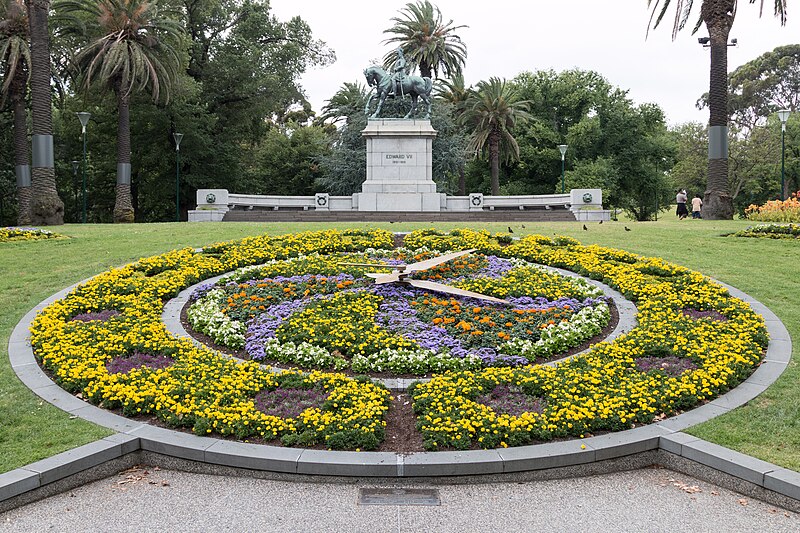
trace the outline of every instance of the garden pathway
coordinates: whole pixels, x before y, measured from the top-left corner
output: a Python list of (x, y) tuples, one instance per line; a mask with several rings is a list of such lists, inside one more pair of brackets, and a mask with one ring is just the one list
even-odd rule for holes
[(356, 504), (359, 487), (411, 487), (402, 483), (380, 485), (368, 480), (352, 484), (330, 483), (308, 483), (183, 473), (178, 471), (133, 469), (0, 515), (0, 532), (39, 531), (223, 531), (227, 533), (238, 531), (398, 532), (529, 531), (649, 531), (752, 531), (787, 532), (800, 530), (800, 515), (665, 469), (647, 469), (585, 478), (545, 481), (439, 485), (441, 506), (366, 506)]

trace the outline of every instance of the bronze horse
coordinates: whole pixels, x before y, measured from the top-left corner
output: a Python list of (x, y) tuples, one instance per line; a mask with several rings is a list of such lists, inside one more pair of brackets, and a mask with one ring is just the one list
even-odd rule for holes
[[(430, 118), (431, 108), (431, 98), (432, 82), (430, 78), (417, 76), (404, 76), (399, 86), (400, 97), (410, 95), (412, 102), (412, 107), (404, 118), (409, 118), (416, 112), (418, 98), (422, 98), (423, 102), (427, 105), (427, 111), (424, 118)], [(370, 118), (378, 118), (386, 97), (391, 93), (396, 80), (380, 66), (372, 66), (364, 70), (364, 74), (370, 87), (376, 87), (376, 92), (370, 95), (365, 107), (365, 114), (369, 114), (370, 105), (374, 97), (378, 96), (378, 106)]]

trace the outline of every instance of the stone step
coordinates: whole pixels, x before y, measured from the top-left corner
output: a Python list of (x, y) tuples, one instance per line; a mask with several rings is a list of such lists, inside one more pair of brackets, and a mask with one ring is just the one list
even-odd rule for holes
[(226, 213), (223, 221), (230, 222), (344, 222), (348, 221), (359, 222), (546, 222), (576, 222), (575, 216), (568, 209), (537, 210), (504, 210), (469, 212), (386, 212), (326, 211), (258, 210), (231, 210)]

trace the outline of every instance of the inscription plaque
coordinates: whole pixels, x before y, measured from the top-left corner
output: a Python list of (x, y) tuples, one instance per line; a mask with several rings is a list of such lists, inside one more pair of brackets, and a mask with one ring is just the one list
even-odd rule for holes
[(400, 165), (412, 163), (414, 158), (414, 154), (408, 153), (389, 153), (384, 155), (384, 164), (391, 164)]
[(385, 488), (360, 488), (358, 495), (358, 505), (408, 506), (439, 506), (441, 503), (438, 489)]

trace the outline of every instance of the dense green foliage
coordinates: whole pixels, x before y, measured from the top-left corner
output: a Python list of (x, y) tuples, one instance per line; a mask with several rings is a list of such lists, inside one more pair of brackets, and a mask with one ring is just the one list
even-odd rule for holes
[[(152, 101), (153, 79), (147, 81), (146, 93), (130, 93), (131, 202), (138, 221), (173, 220), (175, 210), (176, 160), (173, 133), (181, 132), (181, 211), (194, 208), (197, 188), (225, 188), (238, 193), (304, 195), (320, 192), (347, 194), (358, 191), (364, 176), (363, 108), (369, 91), (360, 81), (344, 83), (320, 110), (312, 110), (297, 80), (307, 69), (333, 61), (335, 53), (315, 38), (303, 19), (277, 20), (266, 0), (200, 0), (191, 4), (158, 0), (166, 22), (184, 30), (178, 53), (181, 68), (169, 82), (170, 100)], [(461, 74), (467, 51), (455, 32), (462, 27), (444, 19), (436, 6), (424, 1), (407, 4), (387, 25), (388, 44), (401, 44), (412, 65), (450, 76), (435, 83), (434, 127), (440, 132), (434, 144), (434, 178), (444, 193), (550, 194), (561, 191), (561, 160), (558, 144), (567, 144), (565, 186), (602, 188), (605, 207), (625, 210), (634, 219), (647, 220), (673, 201), (676, 187), (702, 194), (707, 188), (707, 138), (704, 125), (686, 123), (667, 130), (664, 114), (656, 104), (634, 104), (625, 91), (593, 70), (524, 71), (504, 84), (504, 90), (523, 103), (524, 120), (506, 121), (496, 149), (492, 148), (489, 123), (474, 104), (503, 101), (486, 95), (491, 79), (467, 88)], [(87, 201), (89, 222), (113, 221), (118, 154), (118, 101), (99, 83), (77, 92), (88, 70), (74, 71), (75, 53), (93, 42), (80, 30), (97, 24), (87, 12), (68, 21), (64, 8), (77, 0), (54, 3), (52, 57), (57, 89), (53, 113), (57, 186), (68, 222), (81, 220), (82, 143), (76, 111), (91, 111), (87, 142)], [(730, 75), (731, 135), (729, 165), (729, 189), (737, 211), (779, 196), (780, 129), (773, 111), (784, 106), (796, 110), (800, 71), (798, 45), (780, 47), (744, 65)], [(17, 203), (14, 169), (12, 108), (7, 104), (0, 114), (0, 224), (16, 223)], [(800, 177), (799, 117), (794, 113), (787, 124), (786, 189), (797, 190)], [(439, 44), (402, 37), (410, 30), (426, 23)], [(389, 102), (388, 107), (407, 107), (408, 102)], [(6, 75), (9, 68), (0, 66), (0, 75)]]
[[(307, 68), (332, 62), (333, 52), (313, 37), (309, 26), (298, 17), (282, 22), (273, 15), (266, 0), (202, 0), (188, 4), (171, 0), (160, 1), (164, 11), (180, 14), (176, 22), (186, 33), (180, 54), (183, 65), (171, 87), (169, 102), (154, 102), (144, 95), (130, 94), (130, 127), (131, 195), (137, 221), (172, 220), (175, 207), (175, 147), (172, 134), (177, 131), (186, 134), (181, 145), (181, 211), (195, 207), (195, 189), (205, 187), (222, 187), (239, 192), (288, 191), (282, 181), (302, 183), (295, 195), (308, 190), (313, 177), (286, 176), (287, 168), (312, 167), (311, 149), (326, 151), (327, 143), (318, 143), (319, 132), (303, 133), (297, 138), (289, 124), (307, 122), (312, 112), (297, 81)], [(65, 203), (66, 221), (80, 221), (80, 168), (75, 176), (70, 161), (83, 159), (80, 125), (74, 113), (81, 110), (93, 113), (87, 131), (87, 200), (89, 221), (107, 222), (112, 220), (115, 190), (117, 125), (117, 99), (97, 88), (78, 94), (79, 78), (70, 68), (74, 51), (88, 44), (74, 33), (66, 34), (63, 13), (57, 9), (51, 21), (54, 70), (60, 78), (53, 117), (57, 186)], [(11, 145), (11, 109), (0, 109), (0, 134), (0, 162), (0, 224), (16, 223), (15, 181)], [(277, 133), (300, 145), (302, 139), (316, 139), (310, 145), (295, 150), (295, 160), (281, 167), (265, 166), (264, 153), (278, 141)], [(76, 21), (90, 22), (86, 15)]]

